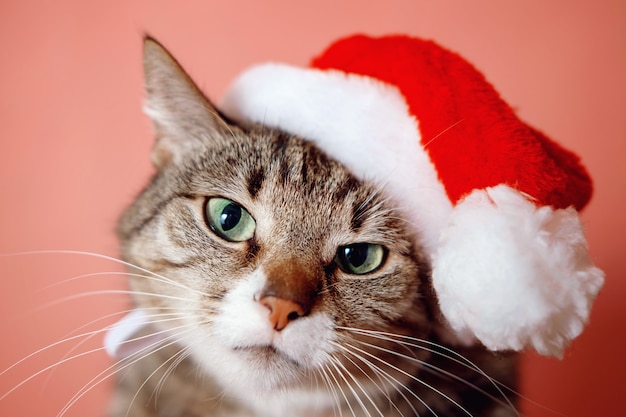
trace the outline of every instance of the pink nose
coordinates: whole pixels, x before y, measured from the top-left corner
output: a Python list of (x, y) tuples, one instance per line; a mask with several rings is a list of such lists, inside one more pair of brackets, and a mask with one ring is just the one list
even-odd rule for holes
[(270, 311), (269, 318), (270, 322), (275, 330), (280, 331), (286, 327), (290, 321), (292, 321), (304, 315), (305, 311), (298, 303), (273, 296), (265, 296), (258, 301)]

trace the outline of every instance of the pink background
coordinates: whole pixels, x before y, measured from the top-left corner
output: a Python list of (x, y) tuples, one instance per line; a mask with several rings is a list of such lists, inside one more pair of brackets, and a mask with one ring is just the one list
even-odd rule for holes
[[(359, 31), (375, 35), (401, 32), (433, 39), (465, 56), (483, 71), (523, 118), (580, 154), (594, 178), (596, 187), (593, 201), (583, 213), (593, 258), (607, 272), (607, 283), (595, 307), (590, 325), (561, 360), (526, 355), (523, 376), (524, 411), (527, 416), (583, 416), (626, 415), (623, 393), (626, 360), (623, 353), (626, 312), (626, 264), (623, 241), (626, 230), (626, 1), (556, 1), (532, 0), (523, 2), (402, 0), (394, 1), (318, 0), (314, 2), (275, 1), (158, 1), (2, 0), (0, 8), (0, 253), (56, 249), (80, 250), (115, 256), (118, 252), (113, 232), (116, 217), (150, 175), (149, 152), (152, 142), (150, 124), (142, 112), (141, 38), (147, 31), (170, 48), (211, 98), (219, 98), (229, 81), (241, 70), (254, 62), (274, 60), (303, 65), (335, 38)], [(66, 281), (86, 274), (121, 271), (120, 265), (88, 256), (56, 253), (0, 257), (0, 370), (31, 353), (62, 338), (99, 329), (115, 320), (111, 314), (126, 307), (124, 294), (92, 292), (124, 288), (119, 274), (93, 275)], [(55, 416), (77, 391), (111, 364), (100, 348), (102, 336), (97, 333), (75, 348), (77, 339), (39, 354), (0, 375), (0, 396), (39, 370), (66, 357), (93, 350), (27, 382), (0, 402), (0, 416)], [(71, 407), (66, 416), (102, 416), (109, 388), (108, 379)]]

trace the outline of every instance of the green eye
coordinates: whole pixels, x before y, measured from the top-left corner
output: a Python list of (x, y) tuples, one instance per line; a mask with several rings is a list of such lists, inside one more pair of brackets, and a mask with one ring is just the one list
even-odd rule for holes
[(248, 240), (254, 236), (256, 225), (255, 221), (249, 213), (239, 205), (230, 200), (222, 198), (216, 197), (207, 199), (205, 210), (206, 219), (209, 226), (212, 231), (225, 240), (233, 242), (240, 242)]
[(342, 270), (347, 273), (360, 275), (369, 273), (374, 271), (382, 265), (386, 257), (387, 251), (383, 246), (377, 244), (365, 243), (357, 243), (355, 244), (339, 247), (336, 254), (335, 261)]

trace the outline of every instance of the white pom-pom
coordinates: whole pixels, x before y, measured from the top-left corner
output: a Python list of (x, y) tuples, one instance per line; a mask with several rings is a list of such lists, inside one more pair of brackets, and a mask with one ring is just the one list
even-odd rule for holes
[(472, 334), (490, 350), (520, 350), (530, 345), (541, 354), (561, 356), (564, 348), (581, 333), (588, 320), (591, 306), (604, 281), (604, 273), (592, 264), (588, 256), (586, 240), (577, 212), (573, 209), (553, 209), (549, 207), (537, 207), (521, 193), (505, 185), (492, 188), (475, 190), (456, 205), (433, 260), (433, 282), (443, 314), (453, 329), (460, 335)]

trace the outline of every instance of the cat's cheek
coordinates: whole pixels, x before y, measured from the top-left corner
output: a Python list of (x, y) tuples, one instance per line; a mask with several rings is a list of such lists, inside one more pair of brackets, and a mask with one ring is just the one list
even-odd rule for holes
[(124, 249), (126, 258), (136, 265), (152, 270), (157, 269), (164, 264), (181, 265), (187, 263), (195, 254), (191, 249), (177, 241), (170, 231), (177, 227), (169, 223), (167, 216), (161, 216), (156, 219), (144, 227), (140, 233), (125, 242)]
[(328, 363), (330, 355), (336, 351), (335, 344), (337, 339), (333, 321), (325, 314), (320, 312), (316, 312), (306, 317), (299, 319), (291, 324), (281, 332), (275, 334), (274, 345), (283, 353), (307, 369), (318, 369)]
[(265, 282), (265, 276), (260, 268), (234, 285), (233, 289), (226, 294), (219, 307), (219, 311), (213, 323), (212, 330), (213, 335), (224, 345), (233, 349), (266, 344), (271, 344), (273, 330), (270, 326), (267, 309), (259, 303), (254, 300), (256, 294), (260, 292)]

